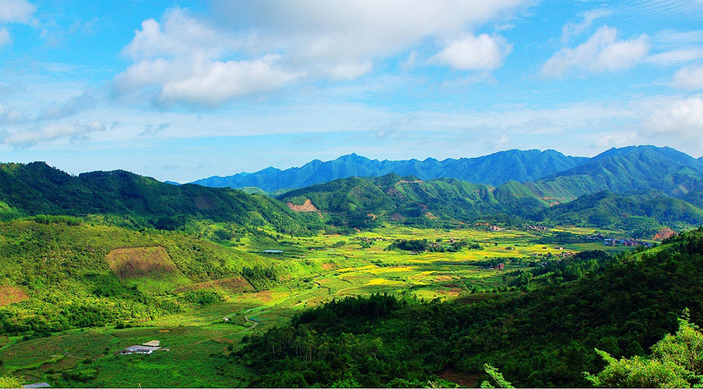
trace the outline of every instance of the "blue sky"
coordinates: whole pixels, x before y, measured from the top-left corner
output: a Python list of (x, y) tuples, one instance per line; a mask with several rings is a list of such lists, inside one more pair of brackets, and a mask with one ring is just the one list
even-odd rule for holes
[(292, 1), (276, 0), (150, 1), (0, 0), (0, 162), (44, 161), (74, 175), (85, 171), (122, 169), (164, 180), (187, 182), (214, 175), (299, 166), (313, 159), (330, 160), (351, 152), (377, 159), (444, 158), (474, 157), (508, 149), (555, 149), (568, 155), (592, 156), (612, 147), (643, 144), (674, 147), (697, 158), (703, 155), (703, 0), (548, 1), (526, 0), (383, 0)]

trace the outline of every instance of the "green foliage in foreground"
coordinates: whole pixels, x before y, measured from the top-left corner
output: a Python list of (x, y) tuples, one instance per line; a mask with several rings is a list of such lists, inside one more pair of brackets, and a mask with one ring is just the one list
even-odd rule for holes
[(608, 364), (603, 371), (595, 375), (586, 373), (587, 379), (597, 387), (699, 387), (703, 384), (703, 335), (698, 327), (684, 318), (679, 320), (680, 326), (675, 335), (668, 334), (660, 341), (653, 346), (651, 357), (634, 356), (633, 358), (623, 358), (618, 360), (604, 351), (596, 350)]
[(16, 378), (12, 377), (10, 377), (0, 376), (0, 388), (21, 388), (22, 386), (22, 381)]
[[(411, 386), (410, 382), (427, 382), (450, 370), (474, 377), (483, 372), (485, 363), (496, 366), (517, 386), (540, 387), (583, 387), (591, 384), (581, 372), (603, 370), (604, 362), (594, 350), (599, 349), (618, 357), (642, 356), (666, 334), (676, 329), (681, 312), (689, 307), (693, 321), (703, 320), (703, 228), (683, 235), (655, 249), (623, 254), (600, 266), (598, 260), (584, 259), (580, 277), (569, 282), (554, 277), (554, 284), (523, 294), (472, 294), (456, 301), (419, 304), (388, 296), (375, 296), (376, 303), (364, 299), (342, 300), (302, 314), (288, 325), (251, 339), (232, 362), (241, 360), (251, 372), (250, 386), (330, 386), (344, 379), (352, 379), (363, 386)], [(597, 265), (596, 271), (587, 270), (590, 265)]]
[[(502, 374), (493, 366), (489, 364), (484, 364), (486, 372), (500, 388), (515, 388), (512, 384), (504, 378)], [(488, 381), (483, 381), (481, 385), (482, 388), (496, 388)]]

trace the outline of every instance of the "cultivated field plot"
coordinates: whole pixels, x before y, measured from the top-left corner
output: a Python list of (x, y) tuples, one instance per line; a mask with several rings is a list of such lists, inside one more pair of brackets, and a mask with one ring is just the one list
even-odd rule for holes
[(153, 292), (161, 292), (173, 290), (179, 286), (189, 284), (190, 280), (185, 277), (169, 257), (165, 249), (157, 246), (153, 247), (125, 248), (112, 250), (106, 257), (111, 270), (122, 282), (130, 286), (135, 285), (146, 291)]

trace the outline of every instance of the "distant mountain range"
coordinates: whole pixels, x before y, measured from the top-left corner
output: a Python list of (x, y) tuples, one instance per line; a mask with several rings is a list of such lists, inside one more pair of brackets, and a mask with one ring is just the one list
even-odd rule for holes
[(296, 189), (327, 182), (340, 178), (357, 177), (377, 177), (392, 173), (402, 176), (411, 175), (424, 180), (439, 178), (454, 178), (474, 183), (488, 184), (496, 186), (511, 180), (522, 182), (528, 182), (578, 166), (588, 161), (588, 158), (566, 156), (554, 150), (541, 151), (537, 150), (510, 150), (475, 158), (448, 159), (441, 161), (430, 158), (420, 161), (415, 159), (399, 161), (383, 161), (373, 160), (354, 154), (343, 156), (335, 160), (324, 162), (316, 160), (299, 167), (282, 170), (270, 167), (255, 173), (241, 173), (225, 177), (216, 176), (199, 180), (192, 183), (205, 186), (239, 188), (256, 187), (268, 192)]
[[(377, 178), (347, 178), (295, 190), (280, 195), (278, 199), (293, 206), (305, 204), (338, 217), (338, 221), (357, 226), (378, 218), (395, 219), (419, 218), (424, 219), (451, 219), (468, 222), (487, 215), (510, 215), (540, 222), (553, 222), (559, 224), (588, 224), (602, 227), (636, 229), (678, 224), (695, 225), (703, 223), (703, 163), (674, 149), (649, 146), (639, 146), (609, 150), (574, 167), (531, 182), (509, 181), (497, 186), (471, 183), (455, 179), (443, 178), (423, 180), (413, 176), (402, 177), (394, 173)], [(496, 165), (496, 171), (506, 171), (503, 167)], [(513, 155), (520, 153), (512, 150)]]
[[(662, 226), (678, 228), (703, 224), (703, 161), (667, 147), (638, 146), (609, 150), (593, 158), (567, 157), (555, 151), (508, 151), (474, 159), (409, 161), (378, 161), (352, 155), (328, 162), (314, 161), (300, 168), (286, 170), (266, 169), (273, 174), (236, 175), (246, 187), (244, 191), (195, 185), (172, 185), (124, 171), (94, 172), (73, 176), (39, 162), (27, 164), (0, 164), (0, 220), (44, 214), (77, 216), (102, 215), (134, 228), (151, 227), (170, 230), (182, 229), (199, 219), (234, 223), (245, 228), (266, 226), (281, 233), (307, 233), (321, 229), (372, 227), (382, 221), (445, 226), (489, 220), (498, 223), (521, 223), (576, 224), (639, 231), (643, 237)], [(339, 178), (281, 193), (274, 198), (262, 195), (262, 187), (272, 190), (276, 175), (279, 187), (294, 187), (303, 183), (353, 173), (352, 177)]]

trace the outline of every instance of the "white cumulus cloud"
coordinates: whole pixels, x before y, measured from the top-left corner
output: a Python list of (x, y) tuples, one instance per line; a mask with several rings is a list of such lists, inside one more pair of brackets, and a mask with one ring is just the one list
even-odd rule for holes
[(682, 144), (687, 144), (690, 148), (693, 143), (703, 147), (703, 141), (700, 135), (703, 133), (703, 98), (699, 97), (689, 97), (691, 98), (681, 99), (674, 101), (667, 106), (657, 110), (644, 120), (643, 125), (645, 131), (649, 134), (670, 139), (676, 139)]
[(229, 99), (269, 91), (283, 86), (298, 77), (301, 74), (282, 69), (278, 55), (267, 55), (253, 59), (223, 59), (239, 45), (236, 41), (217, 31), (180, 9), (176, 9), (167, 13), (162, 24), (152, 19), (143, 22), (142, 27), (133, 40), (125, 49), (125, 53), (135, 59), (135, 63), (115, 78), (115, 90), (121, 93), (126, 93), (146, 87), (157, 87), (156, 103), (167, 106), (177, 102), (206, 106), (216, 106)]
[[(32, 20), (32, 16), (36, 9), (34, 5), (25, 0), (0, 0), (0, 25), (8, 23), (30, 23)], [(0, 48), (9, 44), (13, 41), (9, 31), (5, 26), (0, 29)]]
[(381, 2), (366, 0), (341, 0), (333, 2), (302, 0), (293, 2), (284, 0), (260, 1), (245, 0), (235, 2), (214, 0), (209, 16), (197, 15), (179, 8), (167, 11), (162, 20), (146, 19), (124, 52), (134, 63), (114, 79), (114, 90), (120, 94), (151, 91), (157, 104), (167, 106), (180, 103), (213, 107), (236, 98), (270, 92), (302, 80), (351, 80), (372, 72), (375, 63), (421, 45), (433, 47), (438, 62), (460, 69), (493, 69), (500, 66), (512, 47), (501, 37), (482, 34), (477, 37), (469, 33), (490, 20), (510, 17), (516, 10), (527, 6), (528, 0), (467, 1), (463, 0), (388, 0)]
[(564, 48), (551, 57), (542, 67), (541, 74), (547, 77), (557, 77), (562, 76), (568, 71), (574, 68), (578, 68), (594, 72), (610, 71), (632, 67), (641, 61), (649, 51), (650, 45), (647, 34), (643, 34), (637, 38), (628, 40), (617, 40), (617, 29), (604, 26), (596, 31), (587, 41), (574, 48)]
[(36, 9), (34, 5), (25, 0), (0, 0), (0, 23), (8, 22), (21, 23), (27, 23), (31, 21), (31, 18)]
[(673, 77), (672, 85), (679, 88), (684, 89), (703, 89), (703, 66), (691, 66), (680, 69)]
[(299, 76), (278, 68), (278, 58), (274, 56), (268, 56), (252, 61), (218, 61), (194, 64), (186, 77), (168, 81), (162, 85), (162, 89), (158, 96), (159, 100), (165, 104), (182, 101), (212, 106), (229, 99), (273, 90), (283, 86)]
[(512, 45), (508, 44), (505, 39), (499, 36), (492, 37), (486, 34), (482, 34), (478, 36), (469, 35), (457, 40), (451, 42), (442, 50), (433, 57), (431, 61), (437, 62), (448, 65), (456, 69), (465, 70), (492, 70), (501, 66), (505, 57), (512, 51)]
[(105, 127), (101, 121), (92, 121), (84, 124), (75, 123), (59, 123), (51, 124), (42, 128), (33, 130), (13, 133), (4, 133), (1, 143), (17, 148), (25, 148), (33, 146), (39, 143), (62, 139), (68, 139), (73, 142), (80, 140), (92, 132), (104, 131)]
[(316, 60), (355, 61), (378, 55), (385, 56), (395, 54), (427, 38), (459, 33), (500, 16), (526, 4), (526, 0), (496, 0), (492, 1), (472, 0), (386, 0), (382, 2), (370, 0), (340, 0), (332, 2), (311, 0), (290, 1), (286, 0), (259, 1), (249, 0), (234, 2), (226, 0), (215, 0), (213, 5), (220, 22), (231, 26), (247, 26), (258, 34), (269, 39), (272, 45), (286, 46), (302, 61)]
[(274, 56), (266, 56), (259, 59), (238, 61), (234, 60), (226, 61), (180, 58), (176, 60), (158, 59), (140, 61), (115, 78), (115, 84), (119, 91), (128, 92), (146, 86), (156, 86), (160, 88), (155, 101), (165, 106), (180, 102), (198, 105), (215, 107), (225, 101), (238, 97), (270, 91), (283, 86), (297, 78), (298, 74), (289, 72), (278, 67), (278, 58)]

